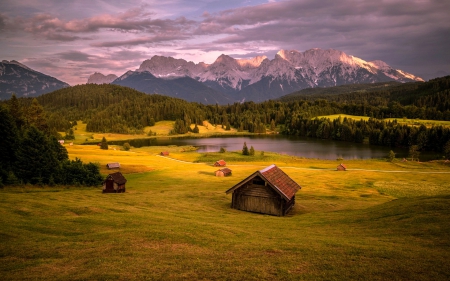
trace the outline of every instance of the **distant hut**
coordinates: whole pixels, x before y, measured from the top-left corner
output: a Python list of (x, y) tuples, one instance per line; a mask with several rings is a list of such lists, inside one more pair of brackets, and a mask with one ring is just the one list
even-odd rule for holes
[(219, 160), (215, 162), (214, 165), (216, 167), (222, 167), (226, 166), (226, 162), (223, 160)]
[(224, 177), (231, 176), (232, 172), (232, 170), (228, 168), (223, 168), (221, 169), (220, 169), (216, 171), (215, 172), (215, 176), (218, 177)]
[(127, 181), (123, 175), (119, 172), (114, 172), (116, 173), (109, 174), (106, 178), (103, 183), (103, 193), (118, 193), (125, 192), (125, 185)]
[(58, 141), (62, 146), (64, 144), (65, 140), (58, 140)]
[(347, 167), (343, 164), (342, 163), (338, 165), (337, 168), (338, 171), (346, 171)]
[(232, 199), (231, 208), (246, 211), (266, 214), (280, 216), (286, 215), (292, 208), (295, 204), (295, 193), (302, 188), (299, 185), (280, 169), (276, 165), (272, 165), (261, 170), (257, 171), (245, 179), (226, 191), (226, 194), (232, 193)]
[(120, 169), (120, 164), (118, 162), (114, 162), (113, 163), (109, 163), (105, 166), (109, 169)]
[(168, 151), (167, 151), (160, 152), (160, 155), (163, 156), (168, 156), (169, 154), (169, 152)]

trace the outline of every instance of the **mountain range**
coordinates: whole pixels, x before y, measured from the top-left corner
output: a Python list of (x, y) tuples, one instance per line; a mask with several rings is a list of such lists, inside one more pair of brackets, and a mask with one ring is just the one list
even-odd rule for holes
[[(133, 71), (128, 71), (119, 77), (112, 74), (106, 76), (97, 72), (90, 76), (87, 83), (103, 84), (110, 83), (130, 87), (149, 94), (155, 93), (206, 104), (223, 104), (246, 101), (252, 101), (259, 102), (270, 99), (276, 99), (287, 94), (307, 88), (328, 87), (351, 84), (360, 84), (393, 81), (402, 82), (423, 81), (423, 79), (407, 72), (393, 68), (383, 61), (377, 60), (368, 62), (338, 50), (330, 49), (325, 50), (316, 48), (301, 52), (294, 50), (280, 50), (272, 60), (264, 56), (259, 56), (249, 59), (236, 59), (222, 53), (212, 64), (196, 63), (182, 59), (176, 59), (172, 57), (156, 56), (142, 62), (139, 68)], [(9, 98), (13, 91), (19, 96), (31, 96), (43, 94), (70, 85), (54, 78), (35, 71), (15, 61), (3, 61), (0, 65), (0, 99)]]
[(227, 55), (221, 55), (211, 64), (189, 62), (183, 59), (176, 59), (171, 57), (155, 56), (143, 62), (137, 70), (127, 72), (111, 83), (120, 85), (128, 86), (147, 93), (157, 93), (204, 103), (226, 103), (238, 101), (253, 101), (258, 102), (270, 99), (275, 99), (287, 94), (306, 88), (327, 87), (349, 84), (371, 83), (391, 81), (405, 82), (424, 81), (420, 77), (391, 67), (386, 63), (378, 60), (368, 62), (338, 50), (330, 49), (326, 50), (318, 49), (313, 49), (303, 52), (292, 50), (280, 50), (272, 61), (263, 55), (249, 59), (235, 59)]
[(4, 60), (0, 64), (0, 99), (2, 100), (10, 98), (13, 93), (15, 93), (17, 97), (26, 97), (37, 96), (60, 89), (65, 87), (69, 87), (70, 85), (55, 78), (36, 71), (14, 60), (10, 61)]

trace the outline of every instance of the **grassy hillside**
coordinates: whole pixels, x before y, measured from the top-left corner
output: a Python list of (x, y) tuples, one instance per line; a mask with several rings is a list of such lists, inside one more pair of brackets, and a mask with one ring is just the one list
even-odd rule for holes
[[(334, 171), (338, 162), (295, 158), (266, 152), (264, 156), (258, 155), (251, 161), (235, 152), (200, 154), (183, 147), (147, 147), (126, 152), (112, 149), (105, 151), (93, 146), (67, 146), (70, 157), (99, 163), (106, 175), (105, 163), (119, 161), (127, 179), (127, 192), (122, 194), (101, 194), (101, 188), (15, 187), (0, 190), (0, 238), (0, 271), (3, 280), (286, 280), (448, 280), (450, 276), (449, 260), (450, 204), (449, 165), (442, 162), (417, 163), (389, 162), (370, 160), (345, 162), (350, 169), (345, 172)], [(272, 163), (276, 164), (301, 185), (293, 211), (287, 217), (276, 217), (239, 211), (230, 208), (231, 196), (224, 194), (226, 190), (255, 171)], [(233, 171), (233, 177), (217, 178), (212, 173), (217, 169), (210, 164), (219, 157), (225, 159)], [(156, 155), (160, 150), (170, 150), (170, 159)]]

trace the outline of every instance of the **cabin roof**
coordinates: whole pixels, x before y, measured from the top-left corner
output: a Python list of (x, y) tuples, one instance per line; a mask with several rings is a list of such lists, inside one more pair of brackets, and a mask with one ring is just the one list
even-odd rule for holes
[(227, 194), (232, 192), (245, 184), (251, 180), (258, 175), (265, 181), (278, 193), (287, 200), (291, 200), (295, 195), (295, 193), (302, 187), (299, 185), (280, 169), (275, 165), (271, 165), (261, 170), (257, 171), (245, 179), (226, 191)]
[(107, 179), (111, 178), (116, 183), (120, 185), (123, 184), (125, 184), (127, 181), (124, 176), (120, 172), (116, 172), (116, 173), (109, 174), (107, 178)]
[(119, 162), (111, 162), (113, 163), (108, 163), (106, 166), (111, 169), (112, 168), (120, 168), (120, 166)]
[(345, 169), (347, 169), (347, 167), (343, 164), (342, 163), (337, 166), (339, 167), (340, 166), (344, 168)]
[(218, 170), (219, 171), (221, 171), (225, 174), (231, 173), (233, 171), (231, 169), (227, 168), (223, 168)]
[(215, 162), (217, 164), (221, 166), (225, 166), (226, 164), (227, 163), (223, 160), (219, 160)]

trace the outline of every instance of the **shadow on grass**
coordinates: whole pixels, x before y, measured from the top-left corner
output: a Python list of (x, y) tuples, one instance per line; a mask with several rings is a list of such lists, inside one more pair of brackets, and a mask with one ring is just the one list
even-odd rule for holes
[(207, 171), (198, 171), (199, 174), (211, 176), (215, 176), (215, 174), (211, 172)]

